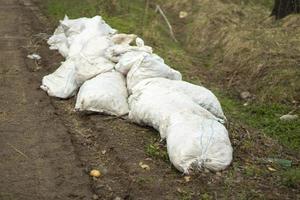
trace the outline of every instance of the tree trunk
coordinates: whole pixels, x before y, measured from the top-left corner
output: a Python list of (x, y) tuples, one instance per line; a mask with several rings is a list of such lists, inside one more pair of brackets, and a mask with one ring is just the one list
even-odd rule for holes
[(300, 13), (300, 0), (275, 0), (273, 9), (271, 15), (276, 17), (276, 19), (280, 19), (283, 18), (288, 15), (294, 13)]

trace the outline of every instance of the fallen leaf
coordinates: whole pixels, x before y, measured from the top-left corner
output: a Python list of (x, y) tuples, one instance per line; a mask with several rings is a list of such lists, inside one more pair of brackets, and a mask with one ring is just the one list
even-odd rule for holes
[(268, 166), (269, 167), (267, 167), (269, 171), (273, 172), (278, 171), (276, 169)]
[(150, 166), (146, 164), (145, 165), (142, 161), (141, 163), (140, 161), (139, 166), (145, 170), (149, 171), (150, 170)]
[(188, 16), (188, 13), (185, 11), (180, 11), (179, 16), (179, 18), (184, 18)]
[(189, 176), (184, 176), (185, 183), (186, 182), (190, 182), (191, 181), (191, 177)]

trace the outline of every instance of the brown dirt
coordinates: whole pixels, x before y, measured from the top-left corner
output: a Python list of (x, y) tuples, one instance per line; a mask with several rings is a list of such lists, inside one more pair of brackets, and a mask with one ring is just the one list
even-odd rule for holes
[(90, 190), (88, 177), (84, 175), (82, 168), (76, 154), (66, 127), (59, 119), (54, 108), (51, 104), (50, 99), (38, 89), (40, 84), (41, 73), (32, 71), (37, 67), (34, 63), (26, 60), (26, 46), (31, 45), (29, 38), (33, 34), (40, 30), (41, 25), (28, 7), (23, 6), (22, 1), (14, 0), (0, 0), (0, 103), (0, 199), (28, 200), (39, 199), (88, 199), (93, 195)]
[[(92, 194), (94, 199), (114, 199), (118, 197), (122, 199), (300, 199), (300, 194), (298, 188), (283, 185), (277, 172), (270, 172), (260, 158), (271, 156), (278, 156), (293, 160), (297, 166), (299, 157), (284, 149), (274, 141), (259, 133), (247, 130), (242, 125), (229, 123), (230, 136), (235, 150), (233, 163), (229, 169), (219, 174), (208, 172), (193, 175), (190, 182), (186, 182), (182, 174), (175, 170), (165, 158), (165, 146), (159, 143), (158, 134), (152, 129), (135, 125), (126, 120), (103, 115), (89, 115), (74, 113), (74, 99), (63, 101), (58, 99), (47, 97), (45, 93), (38, 89), (42, 76), (54, 71), (58, 66), (62, 58), (55, 51), (49, 51), (44, 41), (32, 36), (41, 32), (51, 33), (46, 25), (39, 22), (36, 17), (36, 13), (20, 4), (18, 0), (8, 2), (0, 0), (0, 9), (3, 13), (0, 18), (0, 34), (10, 38), (0, 38), (0, 57), (0, 90), (1, 94), (0, 103), (0, 144), (1, 148), (0, 178), (0, 199), (91, 199)], [(43, 58), (41, 62), (35, 63), (26, 59), (26, 55), (34, 50), (39, 53)], [(97, 179), (89, 178), (88, 173), (92, 169), (99, 169), (103, 175)], [(150, 166), (150, 170), (146, 171), (139, 166), (140, 161)], [(154, 146), (155, 151), (151, 153), (146, 150), (150, 145)], [(30, 45), (25, 51), (20, 47)]]

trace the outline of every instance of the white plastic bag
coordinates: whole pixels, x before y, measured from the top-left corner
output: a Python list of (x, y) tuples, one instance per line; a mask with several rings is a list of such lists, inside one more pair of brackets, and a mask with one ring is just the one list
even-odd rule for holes
[(229, 166), (232, 160), (232, 147), (229, 139), (227, 130), (223, 125), (212, 118), (206, 116), (205, 110), (203, 115), (198, 115), (188, 112), (181, 112), (172, 114), (166, 123), (168, 124), (166, 129), (167, 139), (167, 149), (170, 160), (175, 167), (180, 171), (188, 174), (192, 171), (197, 171), (205, 169), (203, 168), (213, 171), (220, 171)]
[(128, 113), (128, 105), (127, 101), (128, 95), (125, 83), (125, 79), (121, 73), (113, 71), (114, 72), (109, 72), (101, 74), (90, 80), (85, 82), (81, 87), (78, 94), (75, 109), (81, 111), (90, 111), (104, 113), (112, 115), (120, 116), (124, 115)]
[(182, 78), (181, 73), (171, 68), (163, 62), (163, 60), (158, 56), (154, 54), (150, 54), (150, 55), (144, 57), (140, 65), (134, 65), (129, 71), (127, 75), (127, 85), (129, 93), (131, 93), (132, 88), (137, 84), (143, 80), (151, 78), (157, 78), (159, 77), (174, 80), (181, 80)]
[(219, 121), (224, 123), (226, 120), (226, 118), (224, 114), (221, 106), (220, 103), (217, 98), (211, 91), (204, 87), (196, 85), (183, 81), (164, 79), (166, 78), (153, 78), (149, 79), (146, 79), (142, 81), (138, 84), (136, 85), (135, 90), (141, 90), (145, 87), (154, 87), (158, 89), (156, 90), (160, 90), (160, 88), (169, 89), (167, 90), (179, 92), (184, 94), (191, 98), (194, 102), (204, 108), (210, 112), (215, 116), (220, 119)]
[(75, 65), (74, 60), (70, 59), (69, 59), (62, 63), (62, 64), (56, 71), (51, 74), (44, 77), (43, 78), (41, 88), (42, 89), (47, 92), (49, 96), (52, 96), (65, 99), (66, 98), (72, 97), (75, 93), (79, 86), (76, 82), (75, 77)]

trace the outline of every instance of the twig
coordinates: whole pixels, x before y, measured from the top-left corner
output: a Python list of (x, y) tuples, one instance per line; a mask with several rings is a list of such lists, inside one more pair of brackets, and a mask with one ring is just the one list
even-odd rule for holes
[(21, 151), (19, 150), (11, 144), (7, 142), (7, 144), (11, 147), (17, 152), (26, 158), (29, 159), (29, 157)]
[(176, 38), (175, 37), (172, 26), (171, 25), (169, 22), (169, 21), (163, 11), (159, 5), (156, 5), (156, 7), (155, 12), (159, 11), (159, 12), (163, 17), (169, 28), (170, 34), (172, 38), (175, 42), (178, 42)]

